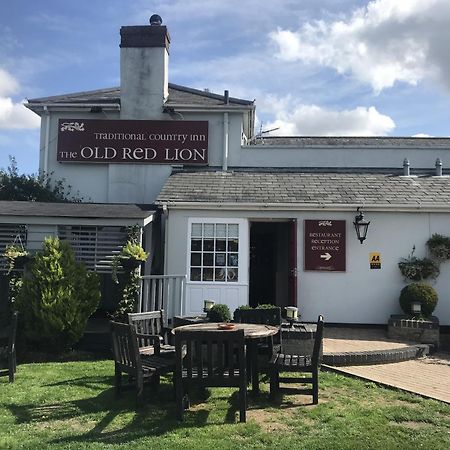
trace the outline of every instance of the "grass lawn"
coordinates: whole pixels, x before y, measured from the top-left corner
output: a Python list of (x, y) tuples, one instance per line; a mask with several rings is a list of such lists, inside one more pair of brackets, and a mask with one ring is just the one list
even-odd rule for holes
[(257, 400), (250, 397), (247, 424), (234, 423), (237, 399), (232, 389), (210, 389), (208, 399), (194, 398), (192, 408), (185, 413), (185, 422), (179, 424), (174, 418), (174, 404), (172, 386), (169, 379), (163, 379), (159, 390), (153, 399), (150, 385), (146, 389), (148, 404), (136, 412), (134, 390), (126, 390), (117, 400), (112, 385), (113, 362), (103, 360), (53, 363), (19, 364), (15, 383), (9, 384), (6, 377), (0, 377), (0, 449), (18, 448), (29, 449), (90, 449), (105, 448), (136, 449), (287, 449), (418, 449), (450, 449), (450, 405), (379, 387), (373, 384), (322, 371), (321, 377), (319, 406), (309, 405), (310, 396), (285, 396), (280, 404), (272, 404), (268, 401), (267, 384), (262, 384), (263, 392)]

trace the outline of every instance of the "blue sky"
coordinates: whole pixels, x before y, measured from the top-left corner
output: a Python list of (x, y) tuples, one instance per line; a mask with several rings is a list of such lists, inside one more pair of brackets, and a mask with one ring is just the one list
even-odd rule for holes
[(117, 86), (119, 82), (119, 28), (124, 25), (145, 25), (153, 12), (160, 14), (171, 35), (169, 78), (171, 82), (220, 93), (227, 88), (233, 96), (257, 101), (258, 130), (278, 128), (273, 134), (292, 135), (448, 136), (450, 124), (450, 61), (447, 47), (450, 40), (450, 2), (446, 0), (277, 0), (270, 2), (258, 0), (146, 0), (95, 0), (72, 2), (56, 0), (0, 2), (0, 168), (8, 166), (8, 154), (16, 158), (21, 172), (29, 173), (38, 171), (39, 139), (39, 118), (20, 105), (26, 99)]

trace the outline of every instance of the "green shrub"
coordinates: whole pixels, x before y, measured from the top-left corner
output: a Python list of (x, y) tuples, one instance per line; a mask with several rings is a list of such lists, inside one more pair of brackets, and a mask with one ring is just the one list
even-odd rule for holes
[(97, 274), (88, 272), (83, 263), (76, 262), (73, 250), (67, 242), (62, 242), (57, 238), (50, 237), (45, 239), (42, 251), (37, 253), (31, 265), (30, 270), (24, 278), (22, 288), (17, 299), (17, 308), (20, 312), (23, 329), (27, 341), (43, 349), (61, 351), (69, 349), (80, 339), (85, 329), (87, 319), (96, 309), (100, 300), (99, 280)]
[(228, 306), (224, 304), (216, 304), (211, 307), (207, 314), (208, 319), (212, 322), (229, 322), (231, 319), (231, 314)]
[(264, 304), (258, 304), (256, 308), (257, 309), (273, 309), (278, 307), (272, 304), (262, 303)]
[(406, 314), (411, 314), (411, 302), (420, 302), (422, 313), (425, 317), (431, 316), (438, 302), (438, 295), (433, 287), (425, 283), (412, 283), (402, 289), (399, 300), (401, 307)]

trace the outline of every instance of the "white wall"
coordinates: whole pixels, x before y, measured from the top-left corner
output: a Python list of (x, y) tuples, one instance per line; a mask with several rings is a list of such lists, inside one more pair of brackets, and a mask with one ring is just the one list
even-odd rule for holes
[[(153, 203), (155, 199), (172, 170), (172, 165), (150, 164), (137, 164), (77, 163), (57, 163), (57, 155), (58, 119), (63, 118), (86, 119), (119, 119), (118, 113), (83, 114), (79, 112), (57, 113), (53, 112), (51, 116), (48, 161), (48, 171), (54, 179), (65, 179), (67, 185), (72, 185), (72, 193), (78, 193), (87, 201), (113, 203)], [(209, 165), (221, 167), (223, 150), (222, 142), (223, 134), (223, 113), (208, 114), (200, 113), (187, 113), (182, 115), (185, 120), (209, 121)], [(238, 113), (230, 113), (230, 131), (233, 136), (232, 140), (234, 152), (240, 147), (240, 138), (242, 115)], [(41, 146), (40, 169), (44, 169), (44, 146), (45, 120), (44, 118), (41, 133)], [(166, 120), (170, 120), (170, 116), (167, 115)]]
[[(450, 236), (450, 228), (447, 214), (411, 213), (383, 213), (366, 211), (365, 218), (371, 221), (366, 241), (362, 245), (358, 241), (352, 224), (355, 213), (325, 211), (315, 212), (220, 211), (220, 212), (170, 210), (168, 224), (166, 273), (187, 273), (187, 237), (189, 217), (233, 217), (251, 219), (296, 218), (298, 222), (298, 246), (297, 250), (298, 272), (298, 305), (304, 320), (316, 320), (318, 314), (324, 314), (327, 322), (348, 323), (386, 324), (391, 314), (400, 314), (401, 310), (398, 301), (400, 291), (408, 283), (403, 278), (398, 268), (398, 263), (402, 257), (407, 257), (415, 244), (417, 257), (426, 256), (426, 242), (434, 231)], [(347, 267), (345, 273), (304, 271), (303, 227), (305, 219), (319, 219), (346, 220), (346, 247)], [(450, 261), (441, 265), (441, 274), (436, 282), (430, 281), (439, 294), (439, 302), (435, 312), (442, 325), (450, 325)], [(369, 252), (381, 252), (382, 269), (369, 269)]]

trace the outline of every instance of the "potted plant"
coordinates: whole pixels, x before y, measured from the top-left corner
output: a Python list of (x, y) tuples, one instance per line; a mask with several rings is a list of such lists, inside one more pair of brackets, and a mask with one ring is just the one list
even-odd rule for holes
[(417, 283), (412, 283), (404, 287), (401, 292), (399, 300), (401, 308), (402, 308), (406, 315), (411, 315), (413, 311), (413, 303), (420, 303), (420, 315), (427, 317), (431, 316), (438, 302), (438, 296), (434, 288), (426, 283), (419, 282)]
[(414, 256), (415, 246), (410, 254), (407, 258), (402, 258), (398, 265), (399, 268), (403, 276), (407, 279), (414, 281), (420, 281), (429, 278), (436, 279), (440, 272), (439, 266), (432, 260), (428, 258), (418, 258)]
[(22, 269), (28, 261), (30, 257), (29, 258), (29, 253), (22, 245), (10, 244), (6, 246), (3, 256), (7, 259), (8, 263), (8, 274), (14, 269)]
[(149, 255), (142, 247), (140, 244), (132, 240), (128, 240), (121, 250), (119, 254), (115, 255), (112, 262), (112, 276), (115, 281), (118, 282), (117, 273), (120, 265), (128, 272), (132, 271), (139, 267), (142, 263), (146, 261)]
[(229, 322), (231, 319), (231, 314), (228, 306), (224, 304), (214, 304), (209, 310), (207, 314), (208, 319), (212, 322)]
[(427, 241), (427, 245), (432, 256), (439, 261), (443, 261), (450, 258), (450, 238), (439, 234), (433, 234), (431, 238)]

